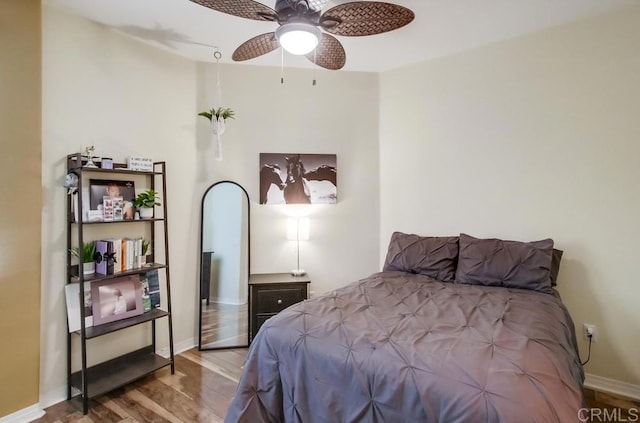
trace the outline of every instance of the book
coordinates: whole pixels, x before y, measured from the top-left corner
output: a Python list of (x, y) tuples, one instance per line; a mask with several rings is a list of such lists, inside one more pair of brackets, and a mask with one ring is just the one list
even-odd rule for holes
[(115, 259), (114, 242), (106, 240), (100, 240), (96, 242), (96, 273), (104, 275), (109, 275), (114, 274), (114, 263)]
[(79, 213), (78, 206), (78, 193), (72, 194), (73, 210), (73, 222), (86, 221), (90, 221), (88, 214), (90, 207), (90, 197), (88, 188), (83, 188), (82, 193), (82, 197), (83, 209), (81, 214)]
[(95, 242), (96, 248), (96, 255), (95, 253), (96, 261), (96, 273), (98, 274), (107, 275), (107, 241), (99, 240)]
[(105, 241), (111, 242), (113, 246), (113, 274), (121, 273), (124, 270), (122, 264), (122, 238), (109, 238)]
[[(143, 287), (143, 297), (148, 294), (150, 302), (150, 309), (159, 308), (161, 300), (160, 297), (160, 287), (158, 273), (157, 269), (141, 274), (141, 280)], [(145, 292), (144, 286), (149, 290)]]
[(127, 267), (126, 259), (127, 255), (127, 242), (126, 238), (122, 238), (124, 239), (121, 239), (121, 262), (120, 267), (121, 265), (121, 271), (125, 271), (128, 270)]

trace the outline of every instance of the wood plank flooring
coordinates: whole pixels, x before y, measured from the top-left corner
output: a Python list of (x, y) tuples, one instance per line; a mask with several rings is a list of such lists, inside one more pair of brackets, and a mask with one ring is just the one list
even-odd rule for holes
[(247, 349), (238, 349), (200, 352), (194, 349), (176, 356), (176, 371), (173, 376), (167, 367), (137, 382), (91, 401), (89, 412), (85, 417), (82, 413), (82, 404), (78, 397), (47, 408), (45, 416), (35, 421), (37, 423), (123, 423), (149, 422), (160, 423), (189, 423), (193, 422), (212, 423), (222, 422), (237, 386)]
[[(91, 401), (90, 411), (85, 417), (82, 413), (82, 405), (78, 398), (62, 402), (46, 409), (46, 415), (34, 422), (39, 423), (166, 423), (189, 423), (193, 422), (212, 423), (222, 422), (237, 386), (247, 352), (247, 348), (199, 352), (193, 349), (176, 356), (176, 373), (172, 375), (167, 367), (137, 382)], [(585, 389), (585, 397), (589, 407), (602, 410), (606, 409), (616, 414), (616, 420), (607, 419), (607, 415), (603, 413), (592, 415), (591, 422), (620, 421), (632, 422), (638, 420), (639, 401)]]
[(206, 348), (239, 346), (248, 344), (248, 333), (249, 329), (248, 308), (248, 304), (236, 305), (212, 302), (208, 306), (203, 300), (202, 309), (202, 345)]

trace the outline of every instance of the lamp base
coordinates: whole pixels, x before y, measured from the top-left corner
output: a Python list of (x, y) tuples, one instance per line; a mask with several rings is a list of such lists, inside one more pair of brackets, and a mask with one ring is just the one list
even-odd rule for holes
[(294, 269), (290, 272), (292, 276), (302, 276), (306, 275), (306, 271), (302, 269)]

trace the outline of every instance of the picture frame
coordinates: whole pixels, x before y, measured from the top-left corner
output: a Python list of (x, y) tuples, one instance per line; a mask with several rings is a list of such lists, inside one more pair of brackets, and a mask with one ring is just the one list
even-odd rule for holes
[[(89, 183), (90, 189), (89, 201), (90, 205), (90, 210), (99, 210), (103, 212), (104, 220), (134, 220), (135, 209), (133, 206), (133, 201), (135, 197), (135, 186), (133, 181), (112, 180), (90, 179)], [(121, 202), (121, 219), (114, 219), (113, 207), (110, 208), (109, 213), (105, 213), (105, 199), (110, 197), (116, 199)], [(108, 202), (112, 206), (114, 202)]]
[(337, 204), (337, 154), (271, 153), (260, 153), (259, 158), (260, 172), (259, 170), (260, 204)]
[(137, 275), (129, 275), (131, 276), (92, 282), (91, 290), (93, 322), (94, 326), (112, 322), (123, 319), (136, 316), (143, 314), (142, 293), (142, 288), (140, 280)]

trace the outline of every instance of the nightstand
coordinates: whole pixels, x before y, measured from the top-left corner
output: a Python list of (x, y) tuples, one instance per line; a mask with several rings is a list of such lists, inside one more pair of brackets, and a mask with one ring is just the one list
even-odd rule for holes
[(271, 274), (252, 274), (249, 278), (249, 292), (250, 300), (249, 304), (250, 326), (250, 332), (249, 336), (250, 342), (257, 333), (264, 322), (284, 309), (303, 300), (308, 298), (308, 286), (311, 281), (308, 275), (298, 276), (293, 276), (289, 273), (273, 273)]

